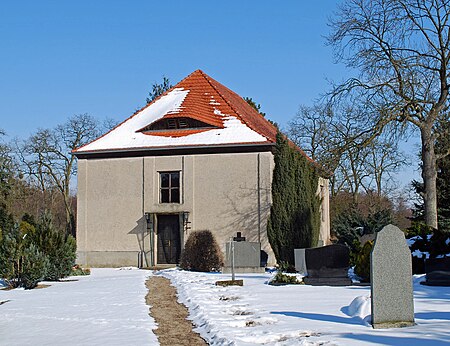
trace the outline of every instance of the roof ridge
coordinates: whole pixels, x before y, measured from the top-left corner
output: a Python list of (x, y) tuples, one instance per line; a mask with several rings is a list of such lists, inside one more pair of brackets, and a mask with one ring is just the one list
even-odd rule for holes
[(240, 119), (241, 120), (243, 120), (239, 113), (236, 110), (218, 89), (213, 85), (209, 79), (210, 77), (212, 80), (212, 77), (211, 77), (205, 73), (203, 71), (199, 70), (202, 75), (202, 76), (208, 83), (219, 95), (223, 100), (234, 112)]
[[(216, 87), (209, 79), (209, 78), (213, 80), (231, 92), (234, 93), (231, 89), (227, 88), (226, 86), (215, 80), (211, 77), (202, 71), (198, 70), (211, 86), (220, 96), (231, 109), (233, 110), (240, 120), (248, 126), (254, 131), (261, 135), (267, 139), (270, 140), (270, 138), (266, 135), (262, 133), (257, 129), (255, 129), (249, 124), (244, 120), (242, 116), (236, 109), (227, 99)], [(258, 115), (259, 116), (264, 118), (260, 113), (255, 110), (254, 110), (252, 106), (248, 105), (251, 109), (255, 111)], [(242, 98), (241, 96), (237, 94), (238, 96)], [(264, 120), (268, 122), (266, 118)], [(243, 98), (244, 102), (247, 102), (244, 100)]]

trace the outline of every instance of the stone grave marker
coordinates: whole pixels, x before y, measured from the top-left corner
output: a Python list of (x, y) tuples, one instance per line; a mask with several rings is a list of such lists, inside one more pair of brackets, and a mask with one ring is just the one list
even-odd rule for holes
[(407, 245), (404, 234), (399, 228), (393, 225), (387, 225), (377, 234), (373, 250), (371, 256), (371, 292), (372, 324), (373, 328), (388, 328), (405, 327), (414, 325), (414, 306), (413, 297), (411, 253)]
[(442, 258), (430, 258), (425, 261), (425, 265), (426, 281), (421, 283), (430, 286), (450, 286), (450, 257), (444, 257)]
[(295, 267), (296, 271), (305, 275), (307, 275), (307, 271), (305, 255), (305, 251), (306, 249), (302, 248), (304, 249), (294, 249), (294, 253)]
[(306, 269), (308, 276), (303, 279), (305, 284), (314, 285), (343, 286), (351, 285), (353, 281), (348, 277), (349, 259), (349, 250), (347, 246), (337, 244), (314, 248), (309, 248), (305, 249), (305, 255)]
[(260, 266), (261, 262), (261, 246), (259, 242), (249, 242), (244, 240), (246, 239), (239, 231), (237, 236), (233, 237), (233, 241), (227, 242), (226, 245), (226, 250), (225, 263), (222, 269), (222, 273), (231, 273), (233, 263), (234, 261), (234, 271), (237, 273), (261, 273), (265, 272), (265, 268)]

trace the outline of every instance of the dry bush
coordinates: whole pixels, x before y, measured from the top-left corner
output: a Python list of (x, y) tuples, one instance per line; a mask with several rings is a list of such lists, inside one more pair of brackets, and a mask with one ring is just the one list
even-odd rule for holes
[(180, 266), (182, 269), (202, 272), (219, 271), (223, 264), (223, 256), (219, 246), (216, 241), (213, 234), (208, 230), (201, 231), (197, 231), (190, 234), (185, 245), (184, 251), (181, 256)]

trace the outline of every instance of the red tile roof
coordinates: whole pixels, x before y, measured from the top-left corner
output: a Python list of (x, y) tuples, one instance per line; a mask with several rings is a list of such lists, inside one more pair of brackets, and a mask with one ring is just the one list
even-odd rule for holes
[[(90, 153), (112, 150), (135, 150), (139, 148), (165, 148), (218, 145), (267, 144), (276, 142), (277, 128), (252, 107), (240, 96), (212, 78), (200, 70), (196, 70), (176, 85), (135, 113), (112, 130), (88, 144), (72, 151), (76, 154), (84, 152)], [(211, 128), (195, 128), (156, 130), (148, 130), (151, 125), (162, 120), (171, 118), (191, 118), (212, 126)], [(164, 114), (160, 106), (167, 103), (161, 99), (168, 97), (175, 102), (182, 96), (180, 105), (167, 108)], [(242, 132), (242, 127), (224, 123), (230, 119), (236, 119), (251, 132)], [(292, 146), (299, 150), (309, 161), (316, 163), (312, 160), (300, 149), (290, 142)], [(210, 133), (209, 131), (214, 131), (214, 136), (194, 137)], [(234, 131), (241, 131), (234, 135)], [(146, 123), (145, 119), (150, 119)]]
[[(163, 118), (189, 117), (223, 129), (223, 117), (217, 111), (224, 115), (234, 116), (253, 130), (266, 138), (271, 142), (275, 142), (277, 130), (275, 126), (268, 121), (241, 97), (200, 70), (196, 70), (164, 94), (166, 94), (177, 88), (182, 88), (190, 91), (177, 111), (166, 114)], [(159, 131), (153, 135), (168, 136), (165, 132)], [(191, 134), (186, 131), (186, 135)], [(166, 132), (172, 132), (171, 129)]]

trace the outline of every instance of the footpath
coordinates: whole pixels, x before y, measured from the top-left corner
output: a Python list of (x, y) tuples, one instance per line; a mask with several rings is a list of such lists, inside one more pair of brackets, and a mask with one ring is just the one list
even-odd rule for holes
[(188, 309), (177, 301), (176, 289), (170, 285), (170, 280), (166, 278), (158, 276), (153, 276), (145, 283), (149, 291), (146, 297), (146, 302), (150, 307), (150, 313), (157, 323), (158, 327), (154, 332), (156, 335), (161, 346), (202, 346), (207, 344), (199, 335), (192, 330), (193, 326), (191, 322), (187, 320), (188, 314)]

